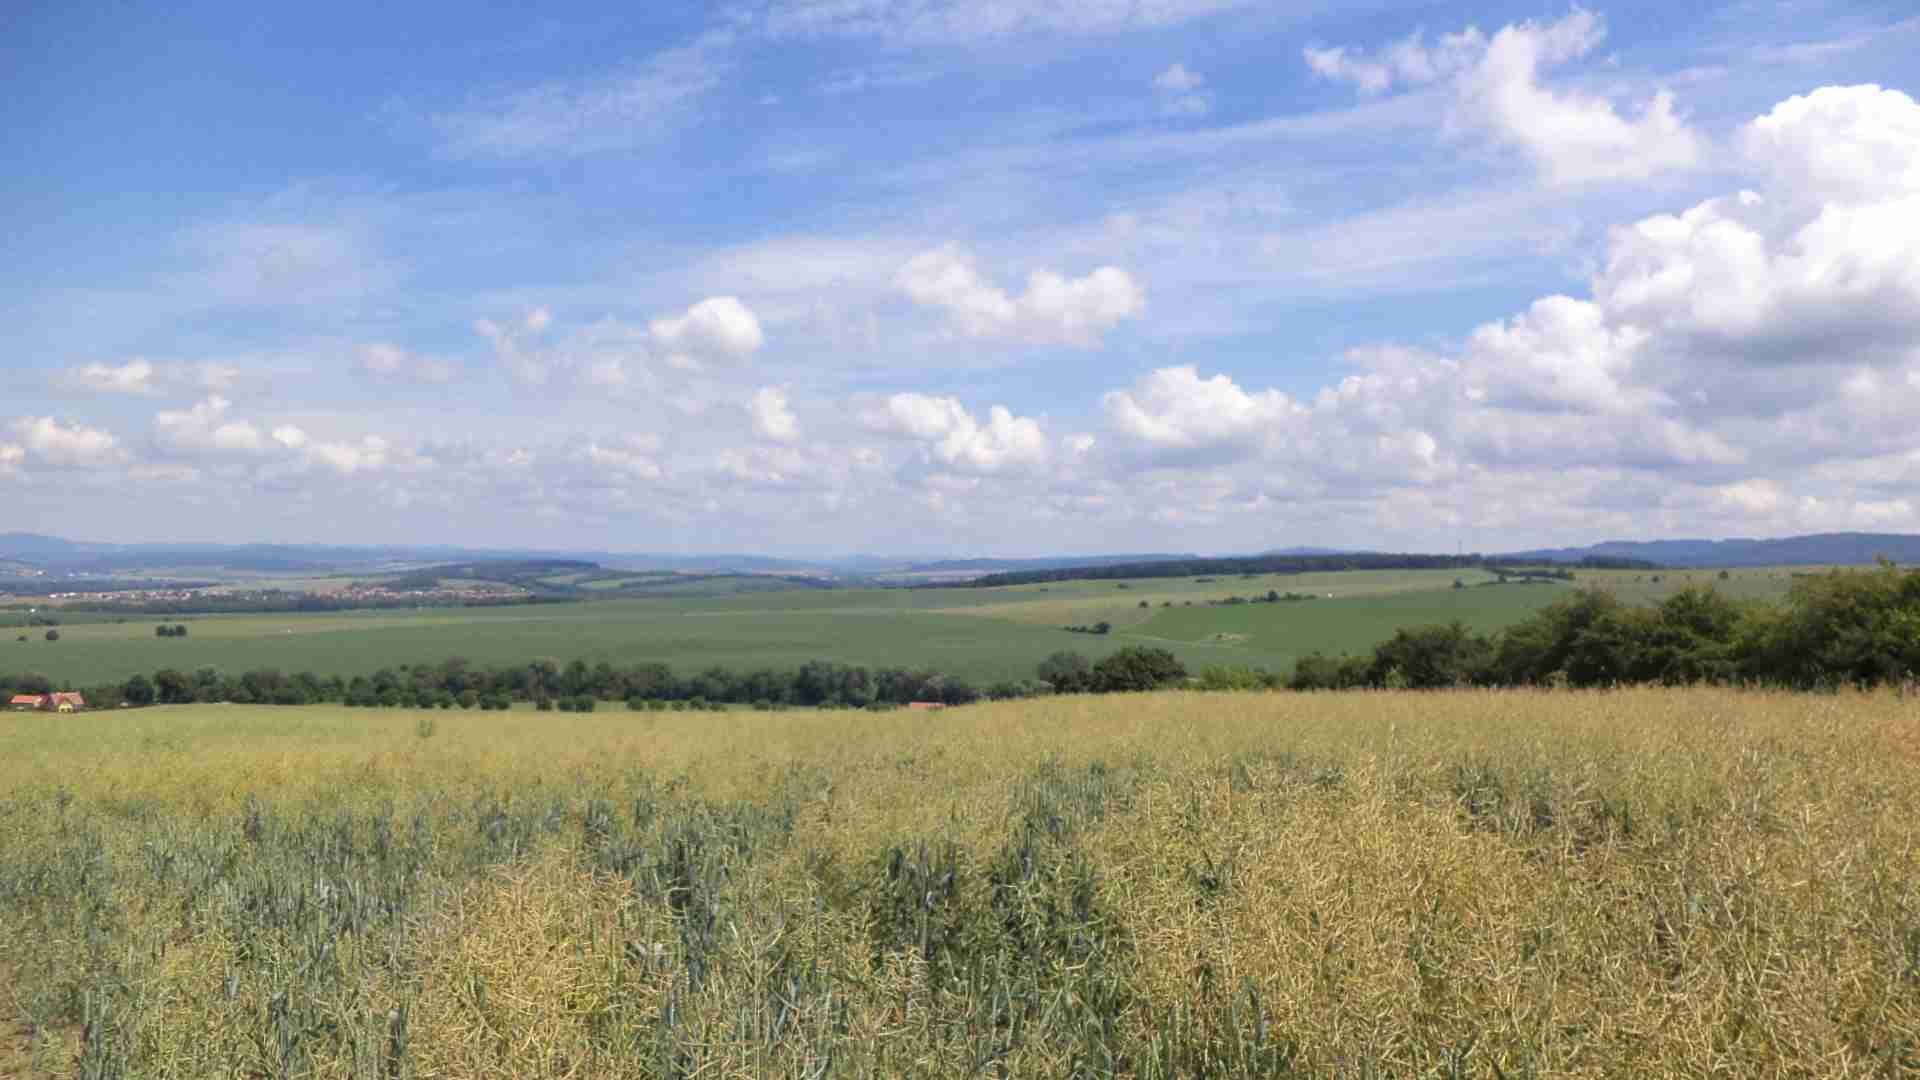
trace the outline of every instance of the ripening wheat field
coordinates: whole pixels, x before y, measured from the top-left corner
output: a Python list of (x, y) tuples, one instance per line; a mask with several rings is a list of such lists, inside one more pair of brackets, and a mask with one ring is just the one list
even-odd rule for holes
[(1, 1076), (281, 1077), (1056, 1076), (1920, 1076), (1920, 701), (1888, 694), (1826, 696), (1670, 691), (1057, 698), (927, 713), (431, 713), (313, 708), (184, 707), (78, 717), (0, 716), (0, 1030)]

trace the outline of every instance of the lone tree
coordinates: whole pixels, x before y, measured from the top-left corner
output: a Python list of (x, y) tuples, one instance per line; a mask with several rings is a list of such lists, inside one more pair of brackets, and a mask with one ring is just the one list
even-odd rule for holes
[(49, 642), (57, 642), (60, 638), (59, 630), (54, 629), (50, 629), (45, 632), (45, 640)]
[(127, 703), (136, 706), (147, 706), (154, 702), (156, 695), (155, 688), (144, 674), (136, 674), (123, 686), (123, 696)]

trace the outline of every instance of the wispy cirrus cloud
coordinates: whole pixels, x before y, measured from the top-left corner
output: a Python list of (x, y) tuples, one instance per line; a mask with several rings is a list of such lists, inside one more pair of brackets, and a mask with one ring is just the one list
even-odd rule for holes
[(391, 343), (369, 343), (357, 349), (353, 367), (356, 373), (378, 381), (440, 385), (452, 382), (460, 376), (461, 368), (456, 362), (445, 358), (417, 353)]
[(992, 4), (965, 0), (798, 0), (794, 2), (770, 4), (754, 13), (759, 26), (774, 36), (842, 36), (875, 37), (919, 43), (970, 43), (1018, 34), (1089, 35), (1160, 29), (1257, 5), (1251, 0), (1101, 0), (1097, 2), (1059, 3), (1046, 0), (1001, 0)]
[(1161, 110), (1163, 114), (1177, 116), (1201, 116), (1211, 110), (1210, 97), (1202, 90), (1206, 81), (1203, 75), (1186, 67), (1184, 63), (1175, 62), (1153, 79), (1152, 85), (1162, 98)]
[(627, 150), (648, 144), (688, 118), (699, 101), (722, 82), (735, 63), (736, 34), (723, 28), (703, 33), (687, 44), (658, 51), (625, 67), (581, 78), (556, 80), (481, 93), (455, 105), (436, 108), (416, 103), (393, 103), (385, 112), (404, 128), (424, 127), (448, 152), (459, 156), (512, 158), (563, 157)]
[(187, 362), (156, 362), (141, 357), (118, 364), (95, 362), (54, 371), (50, 381), (55, 389), (72, 393), (148, 396), (171, 394), (189, 394), (207, 391), (230, 391), (248, 379), (243, 369), (235, 364), (211, 361)]

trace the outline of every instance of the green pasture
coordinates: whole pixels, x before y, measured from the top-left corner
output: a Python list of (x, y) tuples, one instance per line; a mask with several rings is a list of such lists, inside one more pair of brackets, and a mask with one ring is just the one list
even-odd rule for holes
[[(459, 656), (479, 665), (512, 665), (543, 657), (624, 665), (658, 661), (682, 670), (789, 668), (816, 658), (875, 667), (929, 667), (977, 682), (1027, 678), (1047, 654), (1068, 648), (1095, 658), (1129, 644), (1168, 647), (1194, 671), (1215, 663), (1285, 668), (1306, 653), (1363, 651), (1403, 626), (1458, 620), (1483, 631), (1508, 625), (1569, 591), (1568, 585), (1486, 585), (1488, 574), (1417, 571), (1054, 583), (995, 589), (799, 589), (714, 596), (626, 598), (571, 604), (257, 615), (128, 617), (61, 613), (60, 641), (44, 641), (44, 628), (13, 627), (0, 637), (0, 673), (41, 673), (63, 684), (97, 685), (168, 667), (189, 671), (207, 665), (232, 674), (258, 668), (350, 675)], [(1792, 581), (1787, 570), (1735, 571), (1722, 581), (1714, 572), (1623, 572), (1582, 573), (1577, 583), (1600, 582), (1632, 602), (1654, 601), (1688, 584), (1711, 584), (1739, 598), (1778, 598)], [(1207, 600), (1271, 592), (1312, 594), (1307, 601), (1232, 605), (1208, 604)], [(1109, 635), (1069, 633), (1064, 626), (1112, 622)], [(187, 624), (186, 638), (155, 637), (160, 622)]]
[(1459, 621), (1478, 631), (1490, 631), (1512, 624), (1572, 590), (1568, 585), (1511, 584), (1507, 585), (1315, 599), (1307, 601), (1161, 609), (1129, 634), (1172, 642), (1226, 644), (1243, 650), (1248, 662), (1282, 670), (1302, 656), (1316, 651), (1331, 654), (1363, 652), (1401, 627)]
[[(167, 667), (188, 671), (208, 665), (231, 673), (260, 668), (352, 675), (407, 663), (435, 663), (457, 655), (482, 666), (520, 664), (539, 657), (623, 665), (657, 661), (685, 670), (717, 666), (730, 669), (791, 668), (816, 658), (874, 666), (930, 667), (977, 682), (1031, 677), (1037, 663), (1049, 653), (1069, 646), (1096, 657), (1130, 643), (1117, 635), (1100, 638), (1038, 626), (921, 611), (858, 607), (772, 610), (689, 601), (612, 601), (497, 609), (187, 618), (188, 638), (156, 638), (151, 622), (64, 625), (57, 643), (31, 633), (27, 642), (0, 641), (0, 671), (41, 673), (59, 682), (92, 686)], [(1191, 666), (1229, 661), (1233, 651), (1201, 644), (1176, 649)]]

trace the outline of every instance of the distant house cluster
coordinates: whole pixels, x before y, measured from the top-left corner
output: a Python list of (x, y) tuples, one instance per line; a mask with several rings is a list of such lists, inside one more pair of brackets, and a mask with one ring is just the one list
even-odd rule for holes
[(65, 601), (110, 602), (178, 602), (195, 600), (208, 592), (203, 589), (130, 589), (132, 590), (54, 592), (46, 594), (49, 600)]
[(507, 584), (483, 581), (421, 588), (398, 588), (387, 585), (355, 583), (334, 595), (358, 603), (387, 603), (398, 602), (517, 598), (531, 595), (530, 590)]
[(9, 704), (14, 711), (38, 711), (68, 713), (85, 710), (86, 704), (83, 695), (77, 692), (57, 692), (45, 694), (24, 694), (14, 695)]

